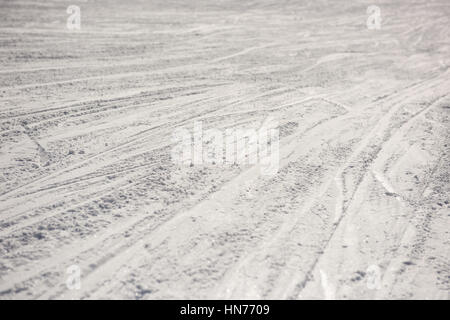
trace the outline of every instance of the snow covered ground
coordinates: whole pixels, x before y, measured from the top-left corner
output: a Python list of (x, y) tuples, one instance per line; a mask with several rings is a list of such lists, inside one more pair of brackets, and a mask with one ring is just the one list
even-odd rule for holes
[[(139, 0), (119, 1), (0, 1), (0, 299), (203, 299), (207, 298), (296, 299), (449, 299), (450, 287), (450, 4), (448, 0), (344, 1)], [(199, 122), (204, 130), (259, 129), (267, 118), (276, 119), (279, 136), (278, 173), (261, 175), (260, 164), (226, 163), (199, 163), (183, 165), (173, 161), (174, 133), (181, 128), (192, 132)], [(80, 30), (67, 29), (68, 6), (80, 6)], [(370, 5), (380, 8), (380, 26), (372, 25)]]

